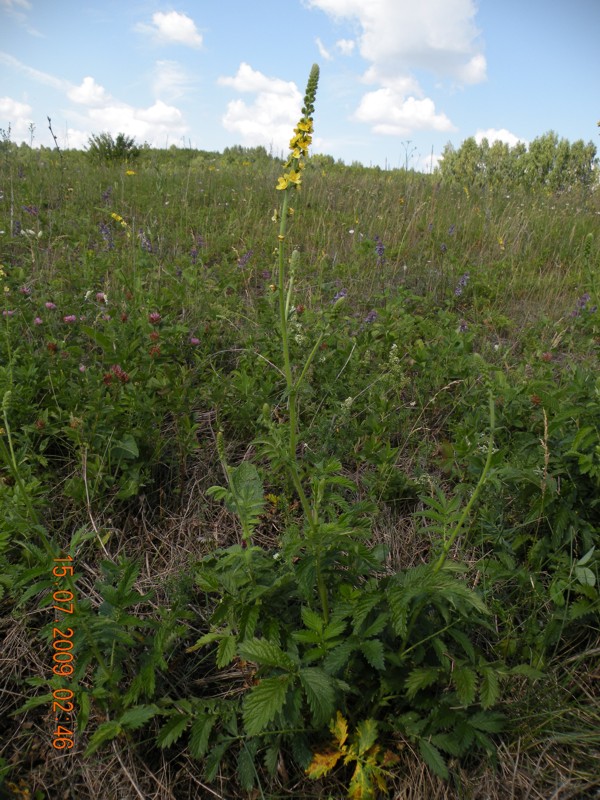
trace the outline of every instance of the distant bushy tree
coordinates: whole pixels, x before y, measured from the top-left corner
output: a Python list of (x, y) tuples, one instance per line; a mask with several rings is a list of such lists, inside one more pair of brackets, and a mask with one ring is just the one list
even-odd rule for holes
[(94, 160), (109, 162), (126, 162), (135, 160), (140, 155), (141, 149), (136, 143), (134, 138), (130, 137), (123, 133), (119, 133), (115, 139), (110, 133), (104, 132), (99, 134), (95, 134), (90, 137), (88, 141), (88, 152)]
[(478, 144), (473, 137), (467, 138), (457, 150), (450, 143), (445, 147), (439, 168), (443, 181), (470, 186), (479, 186), (507, 188), (517, 184), (532, 189), (543, 187), (555, 191), (561, 191), (577, 186), (589, 187), (596, 179), (597, 151), (592, 141), (586, 144), (581, 140), (571, 143), (551, 131), (531, 141), (528, 148), (521, 141), (512, 147), (502, 142), (489, 143), (485, 138)]

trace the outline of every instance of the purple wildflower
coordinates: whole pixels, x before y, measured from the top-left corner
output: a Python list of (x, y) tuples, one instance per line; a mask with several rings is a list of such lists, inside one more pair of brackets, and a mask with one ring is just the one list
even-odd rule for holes
[(35, 325), (38, 326), (43, 324), (43, 320), (38, 316), (39, 317), (35, 317), (34, 322)]
[(379, 236), (374, 236), (375, 245), (375, 249), (377, 256), (377, 265), (380, 266), (384, 263), (385, 246)]
[(39, 212), (39, 209), (34, 205), (24, 205), (21, 209), (32, 216), (37, 216)]
[(18, 220), (14, 220), (13, 225), (12, 235), (14, 236), (18, 236), (21, 234), (22, 230), (22, 226), (20, 221)]
[(442, 243), (440, 247), (441, 253), (444, 254), (447, 252), (447, 245), (444, 243)]
[(11, 317), (15, 314), (15, 311), (13, 310), (3, 310), (2, 315), (4, 318)]
[(67, 315), (63, 317), (63, 321), (66, 323), (71, 324), (77, 321), (77, 319), (76, 315)]
[(145, 252), (152, 253), (153, 249), (152, 244), (148, 236), (142, 231), (139, 234), (141, 247)]
[(206, 242), (204, 238), (201, 234), (194, 235), (194, 244), (190, 252), (190, 256), (193, 264), (196, 264), (198, 257), (199, 250), (206, 247)]
[(196, 337), (192, 336), (190, 336), (189, 340), (189, 344), (194, 345), (192, 346), (197, 346), (201, 344), (200, 339)]
[(240, 269), (244, 269), (247, 265), (249, 261), (253, 254), (253, 250), (251, 249), (238, 258), (237, 264)]
[(266, 280), (269, 280), (271, 277), (271, 271), (269, 270), (263, 270), (261, 273), (261, 277)]
[(332, 301), (333, 304), (342, 298), (346, 297), (347, 293), (347, 289), (343, 288), (341, 290), (336, 293)]
[(103, 222), (99, 224), (100, 233), (105, 243), (107, 249), (109, 250), (114, 248), (114, 244), (111, 229), (109, 225)]
[(102, 200), (104, 203), (108, 203), (110, 201), (112, 193), (112, 187), (109, 186), (102, 194)]
[(454, 292), (457, 297), (461, 295), (469, 280), (470, 276), (468, 272), (465, 272), (459, 280)]
[(19, 289), (19, 293), (28, 296), (30, 295), (32, 290), (29, 287), (25, 286), (21, 286)]
[(448, 230), (448, 235), (452, 236), (453, 235), (454, 235), (456, 227), (455, 224), (451, 224)]
[(106, 304), (107, 299), (105, 293), (100, 291), (96, 293), (95, 297), (96, 301), (97, 302), (101, 304)]
[(594, 313), (597, 307), (587, 308), (587, 306), (591, 298), (590, 294), (586, 291), (577, 301), (575, 309), (571, 312), (571, 316), (575, 317), (579, 316), (582, 311), (588, 310), (589, 313)]
[(151, 312), (148, 317), (149, 322), (153, 325), (158, 325), (161, 321), (162, 318), (159, 312)]
[(46, 302), (45, 304), (45, 308), (48, 310), (55, 310), (57, 307), (55, 303), (51, 302)]
[(460, 333), (465, 333), (468, 329), (468, 325), (467, 323), (464, 319), (460, 321), (460, 322), (458, 330)]
[(369, 324), (373, 323), (377, 317), (378, 315), (376, 310), (371, 310), (367, 315), (364, 320), (364, 323)]

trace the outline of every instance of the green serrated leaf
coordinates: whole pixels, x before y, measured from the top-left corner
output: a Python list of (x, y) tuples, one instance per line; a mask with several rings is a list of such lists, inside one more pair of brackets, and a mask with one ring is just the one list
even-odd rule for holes
[(257, 735), (262, 732), (283, 708), (292, 679), (290, 675), (282, 675), (274, 677), (265, 678), (244, 697), (243, 708), (243, 714), (246, 731), (250, 735)]
[(172, 716), (159, 732), (157, 738), (158, 745), (162, 748), (168, 747), (178, 740), (185, 730), (192, 718), (189, 714), (177, 714)]
[(425, 739), (419, 739), (418, 745), (422, 756), (429, 768), (439, 777), (445, 780), (448, 779), (449, 775), (448, 769), (445, 761), (439, 750), (430, 742)]
[[(254, 754), (248, 744), (244, 743), (239, 753), (237, 761), (237, 771), (238, 779), (242, 788), (246, 791), (250, 791), (254, 788), (256, 781), (256, 769), (254, 763)], [(251, 748), (256, 752), (256, 747)]]
[(140, 727), (159, 713), (159, 708), (153, 704), (151, 705), (145, 705), (137, 706), (126, 711), (121, 715), (118, 721), (124, 729), (135, 729)]
[(348, 662), (350, 655), (356, 650), (358, 645), (352, 640), (347, 640), (329, 652), (323, 663), (323, 667), (328, 674), (333, 675), (337, 674), (345, 667)]
[(415, 668), (410, 672), (405, 681), (406, 694), (409, 699), (413, 699), (419, 691), (433, 684), (438, 680), (440, 673), (440, 669), (436, 667), (425, 667), (423, 668)]
[(473, 669), (467, 666), (456, 666), (452, 673), (451, 680), (456, 689), (459, 701), (464, 705), (470, 705), (474, 702), (477, 686), (477, 676)]
[(306, 628), (317, 633), (322, 633), (325, 623), (321, 615), (317, 613), (304, 605), (301, 609), (301, 614), (302, 620)]
[(225, 635), (220, 638), (217, 650), (216, 664), (218, 668), (222, 668), (228, 665), (235, 658), (237, 640), (235, 636), (231, 635)]
[(325, 724), (331, 719), (334, 713), (335, 695), (336, 697), (335, 685), (332, 679), (326, 672), (321, 669), (308, 667), (301, 670), (299, 674), (300, 680), (316, 724)]
[(504, 729), (506, 722), (506, 716), (498, 712), (489, 712), (481, 711), (469, 717), (469, 724), (474, 728), (479, 731), (490, 733), (496, 733), (501, 731)]
[(254, 638), (239, 644), (239, 653), (241, 657), (249, 661), (253, 661), (261, 666), (275, 667), (291, 672), (295, 671), (297, 667), (297, 662), (288, 654), (283, 651), (274, 643), (266, 639)]
[(498, 674), (496, 670), (490, 667), (486, 667), (481, 670), (480, 699), (482, 707), (486, 710), (492, 707), (497, 701), (500, 695), (500, 689), (499, 685)]
[(84, 753), (84, 757), (88, 757), (94, 753), (105, 743), (117, 737), (122, 731), (122, 727), (118, 721), (111, 720), (101, 724), (92, 736)]
[(202, 714), (196, 718), (191, 727), (188, 745), (190, 753), (193, 758), (200, 759), (204, 756), (207, 750), (211, 732), (217, 720), (214, 715), (206, 715)]
[(361, 651), (370, 665), (376, 669), (382, 671), (385, 667), (384, 648), (382, 642), (376, 639), (368, 640), (363, 642), (360, 648)]

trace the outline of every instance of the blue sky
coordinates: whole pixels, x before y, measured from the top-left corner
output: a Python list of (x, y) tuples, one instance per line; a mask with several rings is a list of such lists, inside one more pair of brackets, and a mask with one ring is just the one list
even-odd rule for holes
[(527, 142), (551, 129), (567, 139), (599, 142), (600, 96), (596, 88), (600, 69), (600, 0), (273, 0), (172, 0), (0, 0), (0, 128), (11, 126), (13, 140), (30, 142), (30, 123), (35, 125), (33, 145), (52, 144), (46, 121), (49, 116), (61, 146), (84, 148), (91, 133), (122, 131), (158, 148), (173, 145), (220, 151), (233, 144), (262, 145), (277, 153), (284, 152), (299, 114), (306, 79), (313, 61), (320, 64), (321, 78), (316, 102), (314, 151), (369, 165), (429, 169), (450, 140), (456, 147), (469, 136)]

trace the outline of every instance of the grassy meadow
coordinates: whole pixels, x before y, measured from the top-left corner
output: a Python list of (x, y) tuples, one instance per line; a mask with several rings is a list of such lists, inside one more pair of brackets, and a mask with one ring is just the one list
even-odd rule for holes
[(216, 152), (144, 150), (131, 163), (93, 161), (86, 153), (17, 147), (5, 140), (0, 155), (0, 401), (0, 603), (3, 634), (0, 757), (0, 797), (45, 799), (344, 798), (539, 800), (600, 797), (600, 641), (598, 577), (600, 518), (600, 312), (600, 194), (595, 187), (558, 192), (444, 183), (439, 175), (346, 166), (313, 154), (302, 171), (302, 189), (276, 188), (283, 164), (258, 148)]

